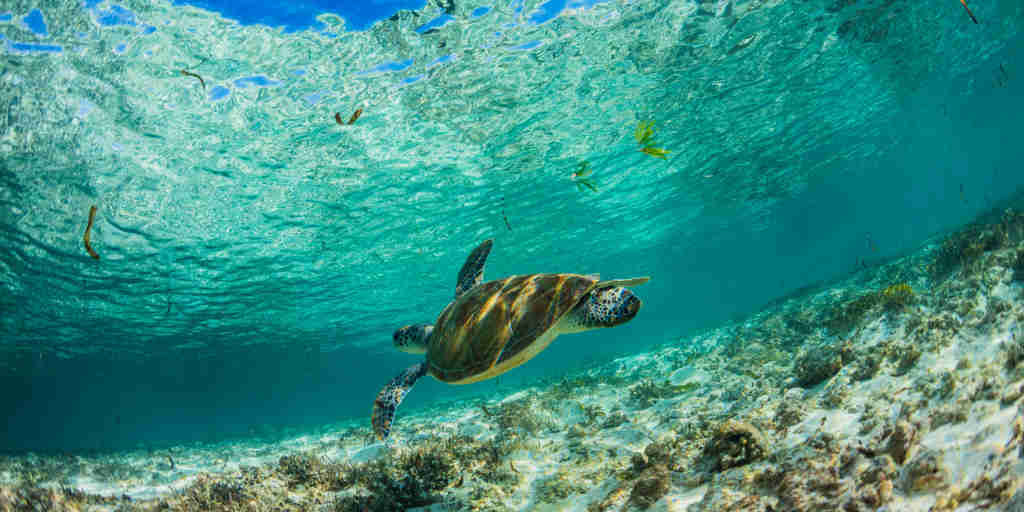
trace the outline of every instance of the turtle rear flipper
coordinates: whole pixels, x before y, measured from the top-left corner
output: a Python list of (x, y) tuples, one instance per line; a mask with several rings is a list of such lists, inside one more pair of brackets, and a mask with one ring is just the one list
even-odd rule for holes
[(483, 270), (488, 256), (493, 244), (493, 239), (488, 239), (475, 248), (467, 258), (459, 273), (455, 293), (456, 298), (474, 286), (483, 282)]
[(384, 441), (388, 438), (392, 422), (397, 408), (418, 379), (427, 374), (428, 366), (425, 361), (408, 368), (389, 382), (378, 394), (375, 400), (372, 415), (372, 423), (373, 429), (378, 438)]

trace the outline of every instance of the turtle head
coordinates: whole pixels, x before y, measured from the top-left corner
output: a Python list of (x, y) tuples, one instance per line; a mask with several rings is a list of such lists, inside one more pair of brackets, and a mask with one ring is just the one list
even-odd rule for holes
[(424, 354), (427, 350), (427, 345), (430, 335), (434, 328), (432, 324), (416, 324), (405, 326), (395, 331), (393, 335), (393, 342), (396, 348), (401, 351), (413, 354)]
[(630, 321), (639, 311), (642, 302), (630, 289), (623, 287), (610, 287), (592, 290), (576, 307), (570, 314), (569, 323), (566, 327), (569, 332), (574, 332), (604, 327), (613, 327)]

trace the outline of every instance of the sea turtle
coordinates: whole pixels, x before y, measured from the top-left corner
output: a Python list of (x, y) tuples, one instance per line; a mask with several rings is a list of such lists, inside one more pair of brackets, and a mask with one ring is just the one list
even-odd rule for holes
[(397, 407), (417, 380), (428, 373), (440, 381), (451, 384), (469, 384), (497, 376), (524, 363), (545, 349), (558, 335), (623, 324), (636, 316), (642, 301), (625, 287), (646, 283), (650, 277), (601, 281), (597, 275), (562, 274), (543, 274), (521, 275), (483, 283), (483, 269), (494, 240), (486, 240), (469, 255), (458, 275), (454, 299), (441, 313), (434, 324), (405, 325), (394, 333), (393, 342), (398, 349), (409, 353), (426, 354), (426, 360), (408, 368), (388, 383), (376, 396), (372, 416), (373, 430), (382, 441), (387, 439)]

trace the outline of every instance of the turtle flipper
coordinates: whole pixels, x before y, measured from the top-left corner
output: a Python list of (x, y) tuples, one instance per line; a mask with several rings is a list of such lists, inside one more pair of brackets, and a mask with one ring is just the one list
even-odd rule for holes
[(459, 273), (455, 293), (456, 297), (483, 281), (483, 271), (485, 263), (493, 244), (493, 239), (488, 239), (475, 248), (467, 258)]
[(425, 361), (408, 368), (389, 382), (378, 394), (375, 400), (372, 415), (372, 424), (375, 434), (383, 441), (388, 438), (392, 422), (397, 408), (416, 381), (427, 373), (428, 366)]

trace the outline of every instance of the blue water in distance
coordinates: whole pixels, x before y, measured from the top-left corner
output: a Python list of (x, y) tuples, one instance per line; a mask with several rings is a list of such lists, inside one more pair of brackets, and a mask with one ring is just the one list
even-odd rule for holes
[(354, 30), (365, 30), (375, 22), (389, 17), (403, 9), (422, 9), (425, 5), (425, 0), (392, 0), (348, 1), (314, 0), (269, 2), (260, 0), (191, 0), (177, 3), (191, 5), (217, 12), (228, 18), (240, 21), (245, 24), (259, 24), (275, 27), (282, 27), (287, 31), (297, 31), (316, 26), (316, 16), (325, 13), (331, 13), (339, 15), (345, 19), (347, 27)]
[[(846, 275), (863, 259), (879, 261), (912, 251), (935, 233), (955, 229), (1024, 185), (1014, 113), (1024, 108), (1019, 6), (1009, 0), (976, 7), (979, 18), (1002, 21), (973, 27), (955, 2), (945, 10), (908, 1), (845, 8), (829, 1), (758, 5), (656, 2), (466, 2), (444, 15), (437, 7), (391, 3), (308, 4), (199, 3), (200, 12), (156, 0), (137, 12), (115, 2), (71, 6), (55, 2), (0, 18), (0, 49), (20, 65), (4, 68), (5, 83), (19, 84), (0, 104), (0, 303), (0, 406), (9, 413), (0, 441), (3, 450), (101, 450), (242, 437), (278, 427), (308, 427), (349, 418), (366, 418), (379, 387), (418, 358), (393, 351), (390, 332), (401, 325), (432, 320), (451, 298), (456, 273), (469, 250), (486, 237), (496, 239), (485, 277), (537, 272), (599, 272), (605, 277), (653, 276), (638, 292), (645, 304), (635, 321), (616, 329), (562, 337), (536, 359), (496, 380), (455, 388), (427, 378), (417, 384), (399, 413), (480, 393), (510, 392), (523, 384), (664, 343), (686, 344), (686, 333), (722, 324), (800, 287)], [(633, 127), (653, 119), (666, 161), (637, 152)], [(599, 192), (578, 189), (568, 176), (582, 159), (591, 162)], [(99, 206), (91, 241), (101, 260), (88, 257), (81, 242), (89, 205)], [(313, 16), (330, 12), (344, 17), (348, 32), (316, 23)], [(409, 19), (387, 20), (398, 9), (423, 9)], [(358, 107), (364, 112), (354, 125), (338, 126), (334, 114), (346, 121)], [(204, 86), (181, 69), (204, 76)]]

